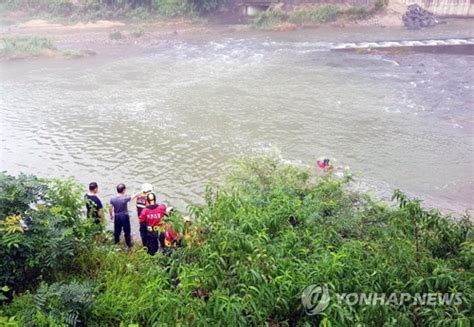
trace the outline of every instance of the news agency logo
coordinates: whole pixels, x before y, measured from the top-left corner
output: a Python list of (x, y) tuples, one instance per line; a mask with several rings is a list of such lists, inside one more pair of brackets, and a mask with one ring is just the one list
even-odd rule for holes
[[(462, 293), (417, 293), (413, 294), (404, 292), (397, 292), (388, 294), (382, 293), (375, 293), (334, 293), (333, 299), (338, 305), (353, 306), (403, 306), (412, 304), (418, 306), (457, 306), (467, 301), (463, 298)], [(321, 313), (329, 306), (331, 299), (327, 285), (320, 286), (316, 285), (310, 285), (304, 289), (301, 298), (305, 310), (308, 315), (316, 315)]]
[(328, 306), (330, 302), (330, 298), (329, 291), (327, 285), (319, 286), (313, 285), (309, 285), (311, 286), (306, 287), (303, 292), (301, 297), (302, 299), (302, 303), (305, 308), (306, 313), (309, 315), (315, 315), (319, 314), (325, 310)]

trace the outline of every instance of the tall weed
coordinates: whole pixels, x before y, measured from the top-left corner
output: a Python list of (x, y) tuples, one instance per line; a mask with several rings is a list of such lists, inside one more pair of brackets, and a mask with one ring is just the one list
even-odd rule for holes
[[(206, 204), (188, 208), (194, 217), (193, 233), (186, 243), (169, 255), (158, 254), (151, 257), (142, 248), (125, 252), (106, 243), (97, 243), (81, 250), (73, 259), (74, 269), (66, 270), (67, 275), (57, 275), (50, 286), (44, 284), (35, 292), (16, 296), (0, 316), (19, 317), (29, 314), (38, 325), (52, 320), (67, 324), (71, 322), (70, 312), (76, 312), (77, 322), (84, 318), (88, 325), (231, 325), (429, 325), (434, 324), (468, 326), (471, 322), (473, 306), (472, 271), (473, 254), (472, 227), (469, 217), (459, 220), (422, 207), (419, 201), (410, 199), (398, 190), (393, 196), (399, 207), (393, 207), (361, 194), (349, 192), (346, 181), (335, 179), (331, 176), (315, 177), (310, 171), (267, 158), (237, 161), (230, 167), (223, 186), (208, 186), (205, 196)], [(302, 291), (309, 285), (327, 285), (333, 299), (336, 293), (388, 293), (406, 292), (413, 295), (420, 293), (463, 293), (463, 303), (446, 306), (422, 306), (409, 303), (399, 306), (341, 305), (333, 301), (322, 315), (308, 316), (301, 302)], [(54, 303), (68, 292), (62, 291), (50, 299), (49, 306), (35, 306), (32, 313), (30, 305), (44, 289), (71, 288), (78, 294), (91, 291), (76, 289), (76, 285), (90, 285), (90, 279), (95, 281), (92, 302)], [(60, 203), (76, 206), (68, 196), (62, 196)], [(180, 232), (184, 229), (177, 215), (175, 225)]]

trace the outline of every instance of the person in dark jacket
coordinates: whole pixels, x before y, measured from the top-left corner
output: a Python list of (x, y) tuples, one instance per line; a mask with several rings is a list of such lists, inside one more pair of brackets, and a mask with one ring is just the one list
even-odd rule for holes
[(87, 218), (93, 219), (94, 223), (99, 224), (104, 217), (103, 206), (101, 201), (97, 195), (98, 189), (98, 184), (95, 182), (91, 182), (89, 185), (89, 192), (84, 195), (86, 202)]

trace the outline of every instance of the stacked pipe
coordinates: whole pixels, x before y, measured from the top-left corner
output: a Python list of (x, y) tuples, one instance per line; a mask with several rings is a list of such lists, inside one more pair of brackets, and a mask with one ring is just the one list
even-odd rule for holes
[(422, 28), (436, 25), (438, 22), (434, 16), (434, 14), (424, 9), (417, 4), (412, 4), (407, 7), (407, 11), (402, 17), (404, 24), (408, 29), (412, 29), (414, 30)]

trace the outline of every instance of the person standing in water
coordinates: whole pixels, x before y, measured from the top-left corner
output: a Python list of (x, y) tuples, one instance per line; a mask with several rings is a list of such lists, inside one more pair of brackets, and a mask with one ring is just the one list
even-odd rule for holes
[(86, 205), (87, 215), (88, 218), (93, 219), (94, 223), (99, 224), (104, 217), (103, 206), (101, 201), (97, 195), (98, 189), (98, 184), (95, 182), (91, 182), (89, 185), (89, 192), (85, 194)]
[(330, 159), (326, 158), (325, 158), (321, 160), (317, 160), (317, 165), (320, 169), (324, 171), (328, 171), (332, 169), (333, 167), (330, 163)]
[(125, 194), (126, 188), (125, 184), (121, 183), (116, 186), (117, 195), (111, 198), (110, 203), (111, 205), (109, 209), (111, 220), (115, 221), (114, 222), (114, 238), (115, 244), (119, 243), (122, 230), (124, 231), (125, 241), (127, 245), (130, 249), (132, 245), (131, 238), (131, 230), (130, 219), (128, 209), (128, 202), (138, 197), (139, 194), (134, 195), (133, 197)]
[[(147, 195), (153, 191), (153, 186), (150, 184), (146, 183), (142, 185), (142, 191), (139, 196), (138, 196), (136, 201), (137, 217), (140, 217), (141, 213), (143, 210), (148, 204)], [(146, 246), (147, 230), (147, 226), (146, 222), (139, 222), (139, 231), (143, 246)]]

